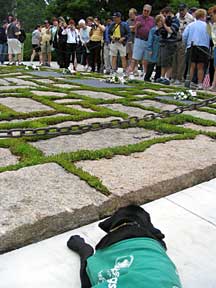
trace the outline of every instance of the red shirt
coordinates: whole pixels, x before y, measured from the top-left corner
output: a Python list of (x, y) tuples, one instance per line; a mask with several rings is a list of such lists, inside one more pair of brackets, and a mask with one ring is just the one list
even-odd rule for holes
[(140, 38), (144, 40), (148, 40), (148, 38), (149, 32), (154, 25), (154, 18), (150, 16), (145, 17), (142, 15), (140, 15), (136, 17), (135, 24), (135, 26), (138, 22), (142, 24), (139, 27), (139, 23), (135, 31), (135, 37)]

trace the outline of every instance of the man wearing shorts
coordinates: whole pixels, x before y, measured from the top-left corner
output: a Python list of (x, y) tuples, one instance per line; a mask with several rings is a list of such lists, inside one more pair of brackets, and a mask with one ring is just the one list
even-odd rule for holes
[[(196, 67), (197, 67), (198, 75), (198, 89), (203, 89), (202, 83), (204, 78), (204, 70), (205, 64), (209, 63), (208, 62), (208, 59), (210, 39), (209, 35), (207, 31), (206, 17), (207, 13), (206, 10), (202, 9), (198, 9), (195, 13), (196, 21), (192, 23), (187, 26), (183, 33), (183, 39), (186, 45), (187, 49), (189, 49), (190, 53), (191, 64), (190, 71), (190, 80), (194, 79), (193, 78), (194, 72)], [(195, 86), (197, 85), (192, 83), (190, 83)]]
[(147, 4), (143, 6), (143, 14), (136, 17), (135, 22), (135, 39), (134, 43), (132, 61), (128, 72), (133, 72), (136, 66), (138, 61), (143, 61), (144, 69), (146, 73), (147, 67), (147, 61), (144, 60), (144, 56), (147, 48), (147, 42), (149, 33), (151, 29), (154, 25), (154, 18), (150, 16), (152, 10), (152, 6)]
[(8, 49), (8, 55), (9, 61), (8, 65), (15, 65), (15, 63), (13, 60), (13, 54), (18, 60), (18, 65), (21, 65), (21, 43), (18, 39), (18, 38), (21, 33), (18, 27), (17, 26), (17, 20), (15, 17), (12, 22), (12, 23), (9, 24), (7, 28)]
[(111, 41), (110, 48), (110, 52), (112, 59), (112, 70), (115, 71), (117, 70), (117, 58), (119, 52), (121, 58), (123, 71), (126, 71), (127, 64), (126, 59), (126, 44), (130, 34), (130, 30), (128, 25), (127, 23), (122, 21), (121, 18), (121, 13), (116, 11), (113, 15), (113, 22), (110, 26), (109, 31), (109, 36)]
[(41, 49), (40, 45), (41, 35), (41, 26), (39, 25), (37, 25), (35, 29), (32, 33), (32, 47), (33, 51), (31, 57), (31, 64), (33, 64), (34, 58), (37, 53), (39, 56), (40, 64), (42, 64)]
[(51, 61), (51, 32), (50, 28), (51, 28), (48, 20), (45, 20), (44, 25), (44, 26), (41, 30), (41, 48), (43, 63), (44, 66), (46, 66), (50, 67)]

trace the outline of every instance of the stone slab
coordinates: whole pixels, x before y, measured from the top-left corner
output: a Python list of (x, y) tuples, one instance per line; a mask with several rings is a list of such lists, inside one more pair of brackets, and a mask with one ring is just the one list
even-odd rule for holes
[(20, 86), (20, 85), (22, 86), (24, 85), (29, 86), (33, 86), (37, 87), (39, 86), (35, 83), (31, 81), (27, 81), (22, 79), (14, 78), (5, 78), (6, 81), (7, 79), (7, 81), (17, 85)]
[(89, 124), (97, 122), (101, 123), (108, 122), (114, 120), (122, 120), (122, 118), (118, 117), (110, 117), (106, 118), (90, 118), (80, 121), (67, 121), (60, 123), (56, 124), (55, 127), (65, 127), (73, 125), (78, 125)]
[(173, 194), (174, 195), (167, 196), (167, 199), (176, 204), (201, 217), (207, 221), (211, 223), (216, 226), (216, 211), (215, 207), (216, 199), (216, 183), (213, 190), (204, 188), (206, 187), (204, 187), (199, 185), (181, 191), (181, 192)]
[(146, 99), (148, 100), (137, 101), (136, 103), (138, 103), (142, 105), (148, 107), (152, 107), (150, 106), (157, 108), (161, 110), (172, 110), (176, 108), (177, 106), (175, 105), (167, 104), (157, 101), (150, 100)]
[(47, 97), (52, 96), (63, 97), (67, 96), (67, 94), (59, 92), (44, 91), (40, 91), (36, 90), (38, 91), (31, 91), (34, 95), (41, 96), (45, 96)]
[(198, 131), (213, 132), (215, 132), (216, 134), (216, 126), (204, 126), (198, 125), (191, 123), (186, 123), (182, 125), (178, 125), (181, 127), (192, 129)]
[(141, 128), (130, 128), (128, 129), (108, 129), (97, 131), (90, 132), (79, 135), (73, 135), (61, 136), (47, 140), (43, 140), (36, 142), (30, 143), (35, 147), (41, 150), (46, 156), (60, 153), (65, 152), (65, 153), (70, 152), (82, 150), (90, 150), (103, 149), (101, 148), (120, 146), (138, 143), (142, 141), (162, 136), (154, 131), (148, 130)]
[(162, 91), (158, 89), (159, 90), (147, 89), (146, 88), (142, 90), (145, 92), (148, 92), (160, 95), (167, 95), (168, 93), (164, 91)]
[(78, 88), (81, 86), (67, 84), (63, 84), (59, 83), (60, 84), (55, 84), (52, 86), (59, 88), (70, 89), (74, 88)]
[(69, 81), (68, 79), (64, 81), (68, 81), (67, 82), (75, 83), (88, 86), (99, 88), (130, 88), (133, 86), (130, 86), (122, 84), (118, 84), (106, 83), (105, 81), (101, 81), (96, 79), (73, 79)]
[(44, 116), (42, 117), (32, 117), (24, 119), (14, 119), (10, 121), (0, 121), (0, 124), (7, 123), (17, 123), (21, 122), (34, 121), (39, 121), (44, 119), (45, 118), (51, 118), (56, 117), (54, 118), (65, 116), (70, 116), (69, 114), (59, 113), (57, 114)]
[(174, 99), (174, 96), (157, 96), (159, 97), (155, 97), (155, 99), (162, 100), (167, 100), (176, 101), (182, 104), (191, 104), (196, 103), (196, 101), (186, 100), (181, 100), (177, 99), (179, 100)]
[(145, 110), (135, 107), (130, 106), (126, 106), (119, 104), (102, 104), (101, 107), (105, 107), (110, 109), (116, 111), (122, 112), (128, 114), (129, 116), (133, 116), (142, 117), (147, 114), (151, 112), (146, 110)]
[(33, 87), (31, 86), (16, 86), (12, 85), (10, 86), (0, 86), (0, 91), (14, 90), (19, 89), (25, 89), (29, 88), (33, 89)]
[(56, 233), (64, 231), (73, 227), (87, 223), (88, 219), (98, 219), (97, 206), (103, 205), (108, 198), (87, 185), (84, 181), (82, 181), (76, 176), (67, 172), (61, 167), (53, 162), (48, 164), (40, 165), (24, 168), (17, 171), (13, 171), (5, 172), (0, 174), (0, 203), (1, 201), (0, 212), (1, 217), (0, 222), (0, 252), (16, 248), (40, 239), (48, 238)]
[(10, 85), (10, 83), (4, 79), (0, 78), (0, 85)]
[[(168, 248), (167, 252), (175, 264), (179, 272), (183, 287), (188, 288), (213, 288), (215, 283), (215, 262), (216, 246), (211, 243), (216, 237), (216, 231), (215, 227), (198, 214), (198, 215), (187, 209), (172, 202), (166, 198), (163, 198), (141, 206), (151, 215), (152, 222), (165, 234), (165, 240)], [(79, 274), (80, 260), (78, 255), (67, 248), (66, 243), (71, 235), (79, 235), (94, 247), (105, 234), (98, 226), (98, 221), (91, 224), (25, 247), (0, 256), (0, 275), (2, 288), (20, 288), (27, 287), (36, 288), (40, 287), (53, 288), (72, 288), (80, 288), (81, 286)], [(191, 196), (195, 199), (194, 208), (201, 203), (195, 190)], [(209, 213), (215, 213), (215, 209), (210, 206)], [(206, 204), (212, 204), (206, 201)], [(203, 183), (204, 187), (207, 184)]]
[(4, 148), (0, 148), (0, 167), (8, 166), (10, 165), (14, 165), (18, 163), (18, 158), (16, 156), (12, 155), (9, 149)]
[(42, 79), (33, 79), (36, 81), (40, 83), (49, 84), (51, 84), (56, 83), (54, 81), (49, 79), (45, 79), (41, 78)]
[(182, 141), (178, 140), (170, 141), (164, 144), (156, 144), (152, 146), (145, 151), (140, 153), (135, 153), (129, 156), (115, 156), (112, 160), (104, 159), (96, 161), (82, 161), (76, 165), (101, 179), (104, 185), (115, 195), (124, 199), (132, 199), (135, 201), (142, 202), (158, 198), (194, 185), (208, 179), (215, 177), (216, 173), (216, 142), (210, 138), (201, 135), (192, 140), (186, 140)]
[(91, 112), (89, 113), (94, 112), (95, 112), (94, 110), (87, 108), (80, 106), (82, 105), (77, 105), (72, 104), (68, 105), (65, 106), (71, 108), (86, 112)]
[(70, 98), (68, 99), (62, 99), (56, 100), (53, 102), (60, 104), (68, 103), (72, 103), (76, 102), (83, 101), (83, 99), (74, 99), (76, 98), (72, 99)]
[(116, 95), (103, 92), (98, 92), (86, 90), (73, 90), (73, 93), (75, 93), (79, 95), (87, 96), (92, 98), (101, 99), (107, 99), (105, 100), (113, 99), (117, 99), (121, 98), (120, 96), (116, 96)]
[(29, 72), (27, 73), (35, 76), (44, 77), (63, 77), (65, 76), (61, 73), (56, 72), (52, 71), (31, 71), (33, 72)]
[(201, 118), (207, 120), (216, 121), (216, 115), (214, 114), (209, 113), (200, 111), (186, 111), (188, 112), (183, 112), (183, 114), (188, 115), (192, 115), (190, 116)]
[(0, 75), (1, 77), (5, 77), (18, 76), (22, 75), (22, 73), (18, 72), (19, 73), (14, 72), (16, 73), (7, 73), (3, 74), (5, 73), (1, 74)]
[(33, 78), (31, 76), (27, 75), (23, 75), (21, 76), (17, 76), (17, 78), (22, 79), (28, 79)]
[(8, 98), (0, 98), (0, 103), (18, 112), (26, 112), (39, 111), (43, 111), (54, 110), (54, 109), (48, 106), (42, 104), (34, 100), (26, 98), (6, 97)]

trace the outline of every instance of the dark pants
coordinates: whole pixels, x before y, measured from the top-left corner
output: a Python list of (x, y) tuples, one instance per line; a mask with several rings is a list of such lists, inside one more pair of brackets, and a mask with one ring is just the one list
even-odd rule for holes
[(5, 57), (7, 53), (7, 43), (2, 43), (4, 44), (0, 44), (0, 63), (3, 64), (5, 59)]
[(57, 60), (57, 62), (61, 69), (62, 68), (68, 68), (67, 63), (68, 63), (67, 59), (67, 55), (66, 48), (67, 50), (66, 43), (59, 43), (58, 48), (56, 48)]
[(72, 44), (67, 43), (66, 47), (67, 59), (66, 63), (66, 67), (69, 67), (70, 65), (71, 62), (74, 65), (76, 53), (76, 49), (77, 45), (76, 43), (72, 43)]
[(89, 66), (91, 66), (92, 70), (92, 72), (95, 72), (95, 63), (97, 66), (97, 72), (101, 71), (100, 70), (101, 64), (101, 41), (90, 41), (88, 44), (88, 49), (90, 50), (89, 59)]
[(150, 81), (151, 76), (154, 70), (155, 64), (156, 66), (156, 73), (154, 79), (154, 81), (159, 78), (160, 78), (161, 74), (161, 67), (156, 64), (157, 63), (148, 62), (147, 71), (144, 78), (144, 81)]

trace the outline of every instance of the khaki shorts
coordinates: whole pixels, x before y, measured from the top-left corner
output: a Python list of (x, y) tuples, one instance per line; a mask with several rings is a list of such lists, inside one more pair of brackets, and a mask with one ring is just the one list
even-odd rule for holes
[(8, 39), (8, 54), (15, 54), (13, 55), (21, 54), (21, 42), (17, 39)]
[(122, 44), (118, 42), (114, 42), (116, 43), (111, 43), (110, 46), (110, 55), (113, 56), (117, 56), (118, 54), (119, 51), (120, 57), (125, 57), (126, 55), (126, 46), (125, 46)]
[(49, 42), (45, 42), (47, 43), (42, 43), (41, 46), (41, 52), (45, 54), (47, 53), (51, 53), (51, 46)]

